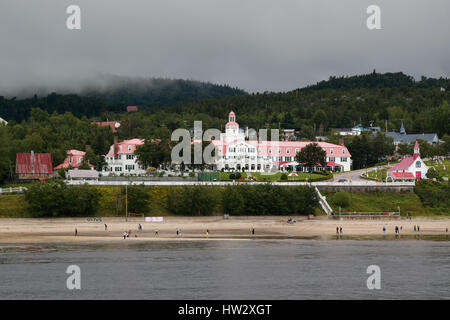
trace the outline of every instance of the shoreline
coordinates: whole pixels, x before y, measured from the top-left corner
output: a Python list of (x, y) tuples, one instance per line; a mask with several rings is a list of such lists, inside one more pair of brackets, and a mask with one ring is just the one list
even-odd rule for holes
[[(297, 222), (293, 224), (287, 224), (288, 217), (281, 216), (233, 217), (225, 221), (222, 216), (209, 216), (207, 217), (164, 217), (164, 222), (144, 222), (142, 218), (130, 218), (127, 222), (122, 218), (101, 218), (101, 222), (93, 218), (55, 218), (33, 219), (14, 219), (6, 218), (0, 219), (0, 244), (35, 244), (66, 243), (81, 244), (125, 242), (168, 241), (236, 240), (245, 241), (250, 240), (315, 239), (340, 239), (344, 240), (373, 239), (387, 240), (418, 239), (449, 236), (448, 229), (450, 225), (450, 218), (416, 218), (412, 220), (335, 220), (324, 217), (316, 217), (309, 220), (305, 217), (293, 217)], [(132, 230), (129, 238), (123, 240), (123, 232)], [(342, 234), (336, 234), (336, 227), (342, 227)], [(401, 229), (398, 235), (394, 232), (397, 225)], [(176, 234), (177, 228), (182, 230), (181, 236)], [(420, 231), (413, 231), (416, 225), (420, 226)], [(142, 225), (143, 231), (138, 231), (138, 224)], [(255, 228), (255, 235), (250, 231)], [(154, 235), (157, 228), (159, 235)], [(103, 225), (107, 223), (107, 231)], [(77, 228), (78, 236), (74, 235)], [(210, 234), (205, 235), (208, 229)]]

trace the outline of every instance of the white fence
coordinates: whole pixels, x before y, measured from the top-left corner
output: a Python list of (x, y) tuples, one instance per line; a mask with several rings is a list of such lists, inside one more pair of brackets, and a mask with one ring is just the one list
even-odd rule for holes
[(11, 187), (7, 188), (0, 188), (0, 195), (3, 194), (24, 193), (23, 192), (27, 189), (24, 187)]
[[(103, 185), (109, 186), (132, 185), (160, 186), (181, 186), (196, 185), (219, 186), (223, 186), (239, 184), (249, 184), (254, 185), (261, 184), (265, 184), (268, 182), (239, 182), (219, 181), (215, 182), (201, 181), (102, 181), (80, 180), (75, 180), (71, 181), (68, 181), (68, 184), (76, 184)], [(308, 185), (317, 186), (344, 187), (348, 186), (351, 187), (407, 187), (415, 186), (415, 182), (392, 182), (384, 183), (369, 181), (341, 182), (331, 182), (323, 181), (321, 182), (272, 182), (273, 185), (288, 186)]]
[(326, 197), (321, 195), (321, 194), (317, 187), (315, 187), (315, 190), (317, 194), (319, 199), (319, 203), (323, 211), (328, 215), (332, 215), (333, 213), (333, 211), (331, 207), (326, 200)]

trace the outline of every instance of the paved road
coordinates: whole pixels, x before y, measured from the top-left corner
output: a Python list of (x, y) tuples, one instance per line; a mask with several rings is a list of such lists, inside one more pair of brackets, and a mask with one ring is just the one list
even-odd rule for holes
[[(340, 179), (346, 179), (351, 182), (366, 181), (368, 181), (367, 180), (360, 177), (361, 175), (362, 174), (369, 171), (373, 171), (375, 169), (373, 166), (372, 168), (368, 168), (357, 170), (345, 172), (334, 175), (333, 180), (331, 181), (336, 181), (336, 182)], [(387, 168), (392, 166), (390, 165), (384, 165), (382, 166), (378, 166), (378, 169), (382, 169)]]

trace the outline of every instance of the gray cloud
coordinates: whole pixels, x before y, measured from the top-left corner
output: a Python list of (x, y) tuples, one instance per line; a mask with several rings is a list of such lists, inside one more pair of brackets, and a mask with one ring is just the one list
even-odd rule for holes
[[(416, 76), (450, 76), (450, 44), (448, 40), (450, 4), (449, 0), (341, 0), (145, 0), (42, 0), (38, 1), (2, 0), (0, 4), (0, 95), (24, 89), (50, 88), (56, 90), (77, 90), (88, 81), (97, 81), (101, 73), (127, 76), (183, 78), (223, 83), (253, 91), (284, 91), (314, 83), (334, 75), (348, 75), (371, 72), (374, 68), (379, 72), (400, 71)], [(82, 30), (72, 32), (65, 27), (66, 9), (71, 4), (78, 4), (82, 11)], [(380, 5), (382, 12), (382, 30), (371, 31), (366, 28), (366, 8), (372, 4)]]

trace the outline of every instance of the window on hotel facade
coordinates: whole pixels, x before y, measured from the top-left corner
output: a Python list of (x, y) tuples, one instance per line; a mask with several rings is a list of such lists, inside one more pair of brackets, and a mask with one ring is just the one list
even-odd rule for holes
[(334, 162), (335, 161), (335, 157), (330, 157), (329, 160), (330, 162)]
[(281, 148), (278, 148), (278, 154), (281, 154)]
[(128, 151), (131, 151), (132, 147), (130, 146), (128, 146)]
[(297, 147), (295, 150), (296, 155), (299, 151), (299, 149)]
[(287, 155), (288, 154), (290, 154), (290, 149), (288, 147), (286, 150)]
[(330, 149), (330, 154), (334, 154), (334, 150), (332, 149)]
[(347, 157), (341, 157), (341, 162), (347, 162)]
[(345, 149), (342, 149), (342, 154), (345, 154)]
[(272, 152), (272, 149), (270, 147), (268, 150), (269, 154), (273, 153)]
[(416, 168), (420, 168), (421, 167), (421, 163), (422, 162), (418, 161), (416, 163)]

